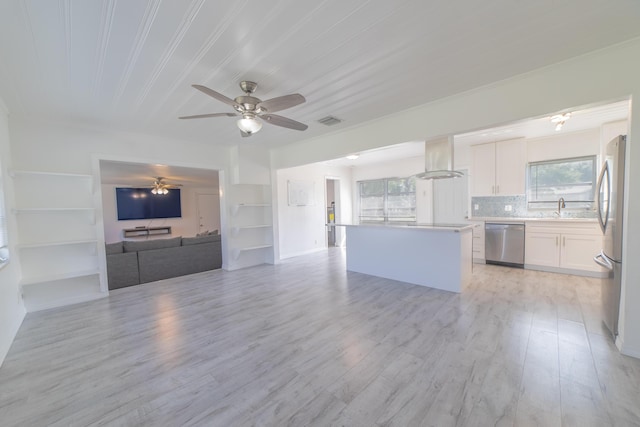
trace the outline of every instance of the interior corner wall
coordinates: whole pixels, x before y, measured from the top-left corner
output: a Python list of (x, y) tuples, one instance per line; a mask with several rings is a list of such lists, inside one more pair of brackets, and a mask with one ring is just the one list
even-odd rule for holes
[[(314, 164), (277, 171), (278, 240), (280, 260), (321, 250), (327, 248), (327, 239), (325, 195), (326, 178), (338, 179), (340, 199), (336, 206), (341, 210), (336, 216), (340, 218), (351, 218), (352, 214), (351, 179), (349, 168), (333, 168), (320, 164)], [(312, 185), (313, 193), (309, 204), (305, 206), (289, 206), (288, 188), (290, 181)]]
[[(545, 115), (573, 108), (585, 108), (593, 105), (627, 99), (640, 103), (640, 37), (611, 47), (599, 50), (517, 76), (419, 106), (332, 134), (300, 141), (278, 148), (272, 152), (272, 164), (277, 168), (287, 168), (341, 157), (351, 153), (409, 141), (430, 139), (443, 135), (451, 135)], [(621, 306), (620, 327), (620, 346), (623, 353), (640, 357), (640, 264), (632, 261), (640, 258), (640, 239), (631, 238), (640, 234), (640, 188), (640, 108), (631, 108), (627, 150), (625, 209), (622, 274), (624, 299)]]
[(25, 315), (26, 311), (21, 297), (19, 280), (20, 276), (19, 261), (16, 253), (17, 227), (15, 223), (15, 216), (11, 214), (14, 199), (13, 184), (8, 172), (11, 167), (11, 154), (7, 114), (0, 106), (0, 172), (5, 198), (4, 202), (7, 219), (10, 254), (10, 262), (0, 269), (0, 367), (7, 354)]

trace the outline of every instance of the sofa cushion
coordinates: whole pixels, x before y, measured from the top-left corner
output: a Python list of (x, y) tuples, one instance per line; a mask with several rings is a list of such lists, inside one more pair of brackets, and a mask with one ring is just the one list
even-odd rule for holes
[(124, 252), (136, 252), (148, 250), (168, 248), (181, 246), (182, 237), (179, 236), (174, 238), (166, 239), (159, 239), (140, 241), (124, 241)]
[(123, 253), (124, 252), (123, 243), (121, 240), (120, 242), (107, 244), (105, 245), (106, 255), (110, 255)]
[(107, 266), (108, 288), (111, 290), (140, 284), (139, 277), (139, 270), (137, 253), (120, 253), (118, 254), (113, 254), (106, 257)]
[(221, 236), (216, 234), (217, 235), (211, 235), (191, 237), (182, 237), (182, 246), (195, 245), (205, 243), (216, 242), (221, 240)]
[(144, 251), (138, 252), (139, 270), (140, 283), (146, 283), (210, 270), (220, 268), (222, 264), (221, 246), (219, 242), (210, 242), (199, 245), (190, 245), (178, 247)]

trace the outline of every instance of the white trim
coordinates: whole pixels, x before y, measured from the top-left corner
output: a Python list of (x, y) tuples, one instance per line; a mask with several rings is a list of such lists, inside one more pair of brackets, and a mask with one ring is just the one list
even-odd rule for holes
[(280, 260), (282, 260), (296, 257), (310, 254), (327, 250), (327, 249), (326, 245), (325, 247), (314, 248), (309, 250), (301, 251), (287, 254), (283, 255), (280, 256)]
[(618, 335), (615, 340), (615, 344), (619, 351), (624, 355), (640, 359), (640, 349), (638, 348), (633, 348), (627, 345), (625, 345), (624, 340), (620, 337), (622, 336)]
[(582, 270), (572, 269), (568, 269), (556, 267), (542, 266), (537, 265), (525, 264), (524, 267), (525, 269), (530, 270), (542, 271), (554, 273), (574, 275), (587, 277), (600, 278), (605, 278), (607, 273), (601, 272), (597, 272)]

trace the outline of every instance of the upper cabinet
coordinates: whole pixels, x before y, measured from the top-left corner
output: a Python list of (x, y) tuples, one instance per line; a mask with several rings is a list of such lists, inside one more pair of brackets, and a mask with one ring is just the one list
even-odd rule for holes
[(525, 194), (526, 148), (525, 139), (516, 139), (472, 146), (471, 173), (472, 196), (517, 195)]

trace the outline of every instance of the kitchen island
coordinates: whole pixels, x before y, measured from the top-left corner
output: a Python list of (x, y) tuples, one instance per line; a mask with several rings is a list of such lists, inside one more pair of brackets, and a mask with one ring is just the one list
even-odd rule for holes
[(458, 293), (470, 282), (472, 267), (472, 225), (406, 225), (384, 224), (335, 224), (346, 227), (347, 270)]

